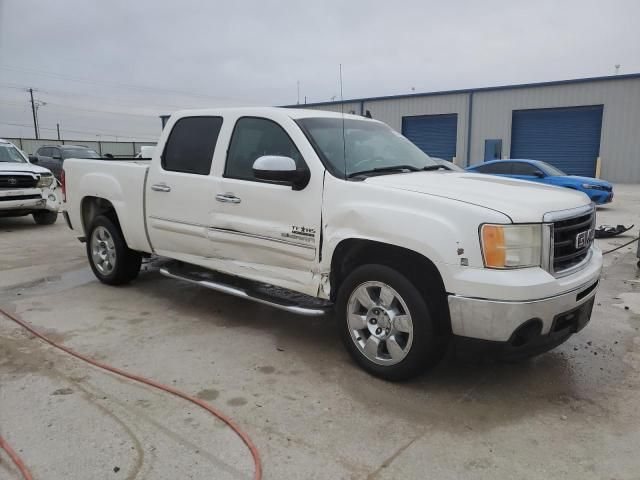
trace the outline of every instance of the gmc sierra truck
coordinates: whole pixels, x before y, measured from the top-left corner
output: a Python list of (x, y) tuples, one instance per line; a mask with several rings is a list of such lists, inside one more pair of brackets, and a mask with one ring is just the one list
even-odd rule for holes
[(98, 280), (107, 284), (122, 284), (137, 277), (143, 256), (154, 254), (169, 259), (160, 271), (164, 275), (303, 315), (321, 315), (334, 310), (346, 347), (356, 362), (368, 372), (389, 380), (409, 379), (438, 361), (451, 338), (496, 349), (500, 355), (514, 358), (534, 355), (553, 348), (584, 327), (590, 318), (602, 265), (602, 254), (593, 243), (595, 208), (584, 193), (512, 179), (446, 170), (385, 123), (357, 116), (301, 109), (242, 108), (183, 111), (171, 116), (150, 161), (66, 160), (63, 178), (65, 218), (77, 237), (86, 243), (88, 260)]

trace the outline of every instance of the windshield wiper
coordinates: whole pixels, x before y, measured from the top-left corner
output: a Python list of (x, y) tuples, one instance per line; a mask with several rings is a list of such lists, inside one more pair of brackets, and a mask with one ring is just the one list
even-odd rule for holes
[(433, 171), (441, 169), (446, 169), (446, 167), (442, 165), (437, 164), (435, 165), (430, 165), (420, 168), (410, 165), (398, 165), (386, 167), (380, 167), (368, 170), (357, 172), (352, 173), (347, 176), (347, 178), (352, 178), (358, 176), (370, 174), (385, 173), (395, 173), (409, 171), (409, 172), (426, 171)]
[(393, 165), (395, 166), (383, 167), (379, 167), (367, 170), (351, 173), (347, 175), (347, 178), (352, 178), (358, 176), (370, 174), (385, 173), (394, 173), (406, 171), (417, 172), (415, 171), (420, 171), (423, 169), (410, 165)]

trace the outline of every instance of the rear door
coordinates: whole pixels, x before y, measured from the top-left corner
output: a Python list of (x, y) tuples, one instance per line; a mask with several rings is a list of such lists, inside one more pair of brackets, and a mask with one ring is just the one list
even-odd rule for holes
[(196, 116), (179, 118), (169, 133), (163, 152), (156, 152), (150, 167), (145, 187), (145, 192), (148, 232), (152, 246), (158, 254), (202, 265), (205, 258), (209, 258), (211, 246), (208, 237), (208, 228), (211, 224), (214, 199), (216, 190), (216, 179), (211, 176), (212, 163), (223, 119), (217, 116)]
[[(317, 261), (320, 241), (322, 192), (324, 171), (316, 157), (311, 161), (315, 153), (296, 124), (290, 118), (239, 117), (232, 131), (224, 169), (220, 173), (220, 181), (216, 192), (215, 213), (210, 235), (214, 257), (225, 259), (231, 273), (261, 280), (276, 285), (311, 294), (315, 293), (317, 286), (313, 280), (313, 269)], [(309, 184), (302, 190), (294, 191), (291, 186), (258, 180), (253, 175), (252, 167), (255, 160), (264, 155), (279, 155), (293, 158), (298, 168), (308, 168), (311, 174)]]

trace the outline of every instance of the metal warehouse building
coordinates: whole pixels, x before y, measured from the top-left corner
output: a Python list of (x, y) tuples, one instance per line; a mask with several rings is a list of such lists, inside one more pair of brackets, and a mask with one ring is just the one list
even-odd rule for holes
[[(381, 120), (406, 136), (429, 155), (455, 161), (462, 166), (497, 158), (526, 158), (542, 160), (557, 166), (570, 174), (595, 176), (600, 166), (600, 177), (615, 182), (640, 183), (640, 74), (623, 75), (529, 84), (344, 100), (342, 107), (346, 113), (365, 114), (368, 110), (374, 119)], [(341, 102), (305, 104), (306, 108), (341, 111)]]

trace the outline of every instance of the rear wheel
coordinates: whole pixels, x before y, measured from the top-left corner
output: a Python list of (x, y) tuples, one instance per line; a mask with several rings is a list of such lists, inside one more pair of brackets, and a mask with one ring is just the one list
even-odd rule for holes
[(381, 265), (364, 265), (359, 267), (346, 277), (339, 290), (336, 305), (344, 342), (353, 359), (364, 369), (373, 375), (392, 381), (404, 380), (417, 376), (440, 359), (442, 350), (428, 306), (418, 289), (401, 273), (389, 267)]
[(105, 284), (116, 285), (126, 283), (132, 280), (138, 275), (141, 264), (141, 254), (128, 248), (119, 227), (108, 218), (104, 216), (97, 216), (91, 225), (87, 242), (87, 255), (92, 269), (96, 277)]
[(58, 211), (43, 211), (39, 212), (32, 213), (35, 223), (39, 225), (50, 225), (56, 222), (58, 215)]

